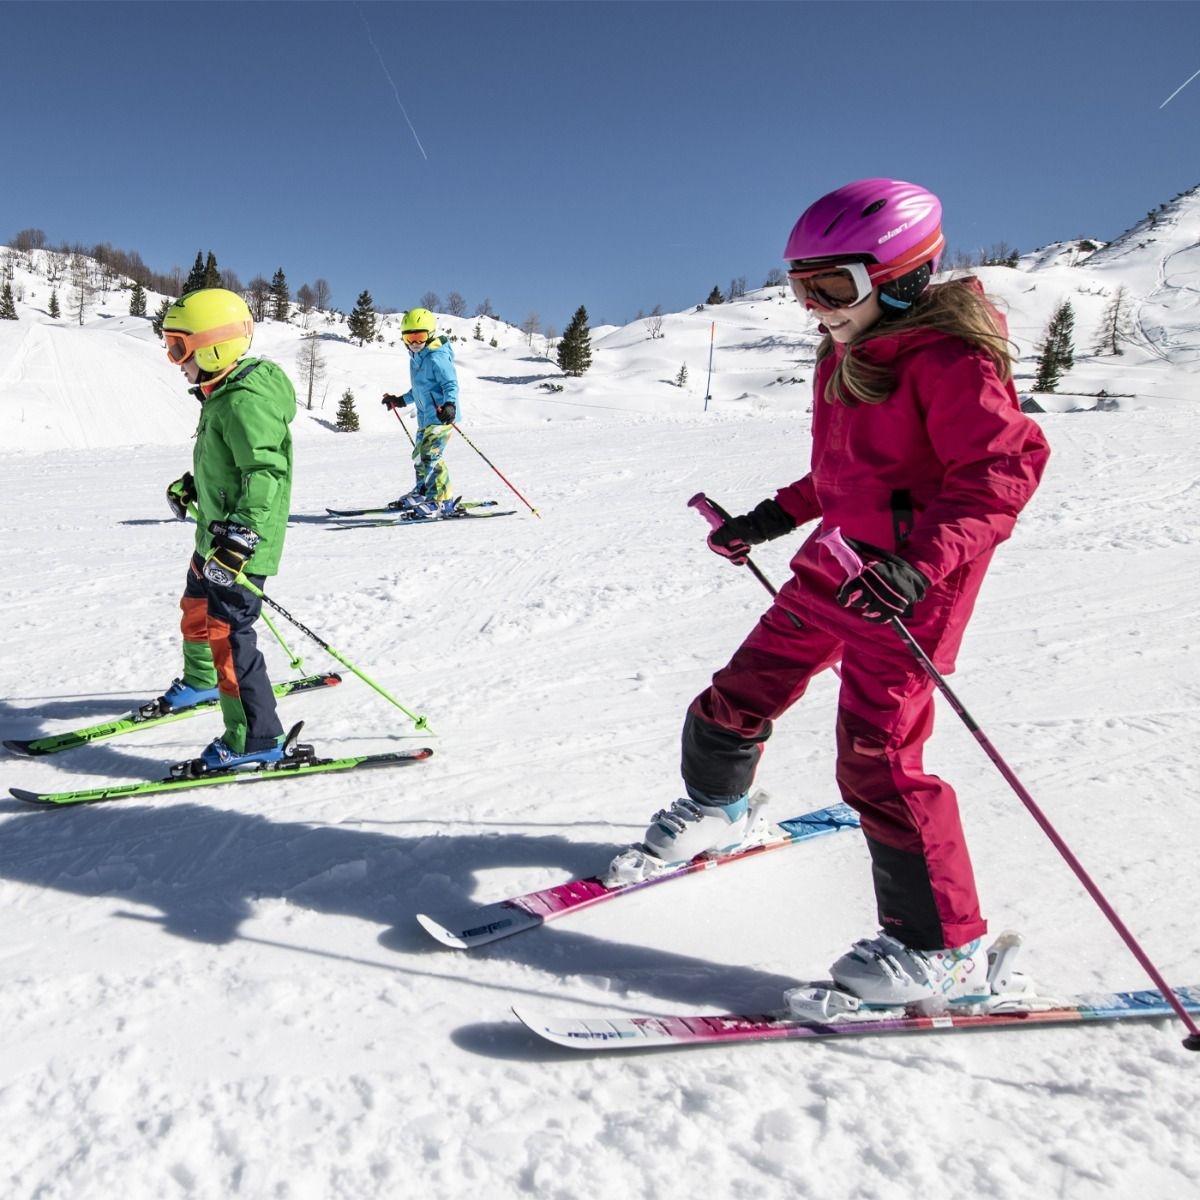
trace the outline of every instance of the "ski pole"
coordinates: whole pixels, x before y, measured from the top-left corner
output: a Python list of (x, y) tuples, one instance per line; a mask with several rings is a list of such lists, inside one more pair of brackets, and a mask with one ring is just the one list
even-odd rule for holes
[(464, 441), (473, 449), (530, 510), (534, 516), (540, 518), (540, 514), (486, 456), (462, 431), (456, 423), (451, 422), (452, 427), (462, 436)]
[[(695, 508), (706, 520), (714, 531), (731, 518), (728, 512), (702, 492), (695, 495), (687, 502), (689, 507)], [(744, 564), (761, 583), (772, 597), (777, 597), (778, 591), (757, 565), (747, 556)], [(783, 609), (795, 628), (800, 629), (804, 627), (797, 616), (789, 610)]]
[[(1190, 1034), (1182, 1043), (1189, 1050), (1200, 1051), (1200, 1029), (1141, 946), (1029, 793), (955, 694), (947, 682), (899, 618), (893, 616), (888, 623), (902, 640), (1044, 832), (1184, 1024)], [(864, 569), (863, 561), (835, 527), (819, 535), (818, 541), (831, 552), (851, 579)]]
[(385, 690), (377, 684), (320, 637), (257, 587), (243, 574), (238, 574), (237, 582), (283, 616), (315, 642), (334, 658), (405, 714), (414, 724), (415, 729), (434, 732), (428, 725), (426, 717), (414, 714)]
[(400, 413), (398, 408), (391, 407), (391, 411), (393, 411), (405, 432), (406, 436), (410, 442), (410, 443), (415, 449), (415, 441), (412, 436)]
[[(290, 667), (299, 672), (303, 665), (303, 659), (292, 651), (267, 613), (263, 612), (261, 616), (270, 631), (274, 636), (288, 657)], [(193, 503), (186, 507), (190, 515), (198, 522), (198, 510)]]
[(294, 653), (283, 638), (278, 629), (266, 612), (261, 612), (261, 616), (270, 631), (275, 637), (289, 658), (291, 668), (299, 672), (303, 666), (303, 659)]

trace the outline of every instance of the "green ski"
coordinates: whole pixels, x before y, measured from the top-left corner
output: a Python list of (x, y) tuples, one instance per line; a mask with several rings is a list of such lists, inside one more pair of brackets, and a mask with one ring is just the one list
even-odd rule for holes
[[(144, 716), (138, 709), (116, 719), (91, 726), (29, 740), (4, 740), (3, 747), (16, 754), (31, 757), (53, 754), (144, 728), (160, 725), (219, 709), (219, 700), (211, 700), (183, 709), (152, 716)], [(284, 682), (274, 686), (273, 692), (279, 698), (340, 683), (342, 677), (336, 673), (322, 673)]]
[(337, 758), (320, 758), (310, 754), (251, 769), (205, 773), (187, 777), (170, 777), (158, 780), (52, 793), (41, 793), (10, 787), (9, 792), (16, 799), (27, 803), (53, 807), (66, 807), (232, 783), (245, 784), (312, 774), (364, 769), (374, 769), (408, 765), (431, 757), (433, 749), (425, 748)]

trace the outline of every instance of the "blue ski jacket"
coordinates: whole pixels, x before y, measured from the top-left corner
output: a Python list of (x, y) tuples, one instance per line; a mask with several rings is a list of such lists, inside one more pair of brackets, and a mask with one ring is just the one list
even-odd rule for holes
[(457, 410), (456, 421), (462, 418), (462, 410), (459, 401), (459, 389), (452, 346), (439, 338), (434, 338), (427, 345), (410, 356), (410, 373), (411, 389), (401, 398), (405, 403), (416, 405), (418, 430), (424, 430), (427, 426), (442, 424), (437, 415), (437, 408), (453, 401)]

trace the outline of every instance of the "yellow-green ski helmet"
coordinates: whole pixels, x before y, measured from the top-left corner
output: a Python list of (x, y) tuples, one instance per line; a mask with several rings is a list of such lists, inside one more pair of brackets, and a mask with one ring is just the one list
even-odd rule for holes
[(254, 323), (247, 305), (237, 294), (223, 288), (205, 288), (188, 293), (175, 302), (168, 310), (163, 320), (163, 334), (167, 355), (171, 362), (180, 364), (194, 356), (197, 364), (202, 370), (215, 373), (231, 367), (250, 347), (254, 330)]
[(434, 316), (427, 308), (415, 308), (406, 312), (402, 321), (401, 334), (423, 331), (431, 335), (436, 331), (436, 321)]

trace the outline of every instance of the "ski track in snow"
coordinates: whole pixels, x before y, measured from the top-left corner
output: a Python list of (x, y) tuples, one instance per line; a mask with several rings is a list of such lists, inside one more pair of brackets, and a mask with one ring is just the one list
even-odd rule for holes
[[(629, 411), (629, 378), (607, 390), (601, 357), (590, 410), (503, 406), (510, 386), (471, 376), (476, 418), (465, 429), (543, 513), (432, 528), (335, 530), (324, 506), (388, 500), (408, 479), (407, 446), (379, 413), (345, 439), (298, 419), (295, 518), (273, 597), (433, 726), (426, 735), (277, 614), (271, 616), (308, 671), (342, 669), (343, 686), (281, 703), (321, 752), (364, 752), (429, 742), (436, 757), (401, 772), (278, 782), (53, 813), (0, 800), (0, 1121), (4, 1194), (39, 1200), (112, 1196), (311, 1200), (605, 1194), (662, 1200), (702, 1189), (712, 1196), (868, 1200), (942, 1193), (1002, 1200), (1198, 1195), (1196, 1069), (1174, 1023), (814, 1045), (759, 1045), (588, 1057), (538, 1043), (507, 1013), (512, 1003), (581, 1014), (761, 1010), (873, 928), (866, 849), (855, 836), (815, 842), (641, 894), (468, 954), (440, 949), (414, 923), (416, 911), (498, 898), (597, 870), (677, 793), (678, 729), (686, 706), (766, 607), (763, 588), (704, 549), (705, 525), (685, 503), (699, 489), (738, 512), (804, 472), (808, 443), (803, 406)], [(1055, 452), (1046, 480), (993, 567), (951, 683), (1168, 978), (1200, 983), (1194, 928), (1200, 677), (1190, 581), (1200, 577), (1194, 405), (1146, 400), (1114, 413), (1043, 416)], [(129, 448), (98, 427), (79, 373), (93, 350), (169, 407), (179, 404), (133, 334), (51, 328), (40, 338), (25, 324), (0, 386), (0, 428), (16, 429), (7, 400), (59, 405), (60, 435), (81, 424), (71, 448), (51, 451), (25, 426), (27, 450), (2, 455), (0, 529), (9, 567), (0, 583), (0, 730), (19, 738), (113, 716), (164, 687), (177, 670), (177, 606), (192, 530), (166, 516), (162, 489), (189, 464), (190, 445), (147, 416), (148, 444)], [(945, 704), (928, 763), (957, 784), (992, 930), (1022, 929), (1026, 968), (1061, 992), (1146, 986), (1138, 965)], [(3, 758), (7, 784), (53, 789), (154, 774), (214, 736), (212, 718), (196, 718), (48, 759)], [(833, 676), (825, 676), (781, 722), (758, 777), (778, 818), (833, 802)], [(456, 486), (470, 498), (514, 499), (461, 440), (449, 450)], [(793, 369), (794, 344), (764, 352), (749, 325), (735, 340), (773, 357), (758, 386)], [(766, 575), (782, 583), (793, 540), (755, 552)], [(259, 638), (276, 677), (288, 674), (287, 657), (264, 628)], [(650, 378), (672, 378), (679, 352), (668, 347)], [(1130, 352), (1131, 373), (1160, 369)], [(1186, 395), (1183, 373), (1161, 390)]]

